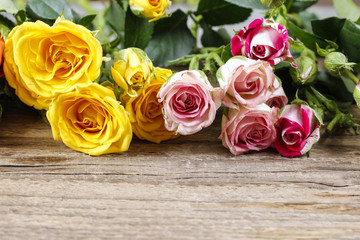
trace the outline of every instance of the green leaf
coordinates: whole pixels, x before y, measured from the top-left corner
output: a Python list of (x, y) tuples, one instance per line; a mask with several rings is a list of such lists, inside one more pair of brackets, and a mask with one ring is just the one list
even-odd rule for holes
[(107, 22), (110, 26), (116, 33), (120, 39), (123, 39), (125, 28), (125, 24), (126, 13), (127, 9), (123, 9), (118, 3), (116, 0), (111, 0), (110, 2), (110, 6), (106, 15), (106, 20)]
[(229, 3), (224, 0), (200, 0), (197, 10), (195, 13), (197, 15), (202, 15), (204, 21), (213, 26), (218, 26), (228, 24), (233, 24), (237, 23), (242, 22), (247, 19), (251, 15), (252, 9), (245, 8)]
[(325, 19), (312, 21), (312, 25), (314, 33), (322, 37), (330, 40), (335, 42), (339, 45), (339, 49), (342, 50), (351, 62), (360, 62), (360, 31), (359, 27), (350, 21), (346, 19), (342, 19), (334, 17)]
[(142, 18), (140, 18), (134, 15), (131, 11), (127, 11), (126, 18), (125, 23), (126, 21), (125, 28), (125, 47), (137, 47), (143, 49), (146, 47), (151, 39), (152, 34), (154, 29), (154, 24), (153, 22), (149, 22), (148, 19)]
[(1, 0), (0, 11), (5, 11), (12, 14), (15, 14), (19, 11), (18, 10), (13, 1), (11, 0)]
[(10, 29), (11, 29), (16, 26), (17, 22), (15, 17), (12, 14), (4, 12), (0, 12), (0, 24), (1, 24), (9, 28)]
[(269, 8), (263, 5), (260, 0), (225, 0), (225, 1), (241, 7), (252, 9), (263, 9), (268, 10)]
[(328, 43), (321, 37), (317, 35), (307, 32), (302, 29), (298, 27), (290, 21), (287, 22), (287, 27), (290, 29), (294, 36), (296, 36), (300, 41), (304, 43), (305, 46), (315, 52), (317, 51), (317, 48), (316, 43), (322, 48), (326, 48), (328, 45)]
[(340, 101), (347, 102), (351, 102), (353, 101), (352, 90), (349, 90), (348, 88), (342, 80), (336, 77), (325, 71), (319, 71), (317, 77), (316, 85), (316, 89), (319, 89), (334, 97), (336, 99)]
[(230, 119), (228, 115), (229, 109), (230, 108), (224, 107), (223, 112), (223, 116), (224, 114), (229, 121)]
[(81, 18), (78, 23), (79, 24), (85, 27), (89, 27), (90, 26), (97, 15), (95, 14), (90, 14), (92, 15), (88, 15)]
[(50, 24), (51, 24), (60, 16), (64, 13), (64, 17), (67, 19), (76, 21), (77, 22), (79, 17), (71, 8), (69, 4), (64, 0), (29, 0), (26, 6), (26, 10), (27, 16), (33, 20), (41, 20)]
[(360, 25), (360, 16), (354, 23), (358, 25)]
[(343, 18), (345, 18), (355, 21), (359, 18), (360, 14), (360, 8), (351, 0), (333, 0), (333, 5), (338, 16), (338, 17)]
[(167, 66), (169, 60), (177, 59), (182, 56), (186, 55), (192, 51), (195, 46), (196, 41), (187, 26), (187, 15), (180, 10), (178, 10), (172, 14), (171, 17), (158, 20), (155, 26), (154, 32), (153, 36), (148, 45), (145, 51), (148, 55), (153, 61), (154, 65), (163, 66)]
[(315, 4), (319, 0), (287, 0), (285, 4), (286, 5), (292, 4), (288, 8), (289, 13), (297, 13), (303, 11), (309, 7)]
[(231, 49), (231, 44), (226, 45), (222, 50), (221, 53), (221, 58), (223, 62), (227, 62), (232, 56)]
[(202, 30), (203, 28), (203, 33), (201, 38), (201, 42), (204, 47), (219, 47), (219, 46), (227, 44), (228, 42), (225, 40), (223, 38), (220, 34), (212, 29), (211, 26), (202, 21), (201, 24)]
[(122, 9), (126, 11), (129, 5), (129, 1), (127, 0), (115, 0)]
[(343, 50), (345, 54), (348, 58), (350, 62), (360, 62), (360, 29), (355, 24), (348, 20), (347, 19), (343, 27), (339, 34), (339, 38), (337, 42), (339, 46)]
[(222, 27), (220, 28), (216, 31), (222, 38), (224, 42), (225, 40), (225, 44), (224, 45), (228, 44), (229, 42), (230, 44), (231, 38), (231, 37), (225, 28)]
[(338, 38), (339, 33), (343, 27), (345, 23), (346, 19), (340, 19), (336, 17), (330, 17), (332, 18), (328, 18), (319, 20), (315, 20), (311, 22), (312, 28), (314, 33), (324, 38), (332, 41), (336, 41)]
[(16, 20), (18, 25), (19, 25), (26, 21), (27, 16), (25, 11), (23, 10), (19, 10), (15, 15)]
[(10, 32), (10, 28), (2, 23), (0, 21), (0, 35), (4, 37), (6, 37)]

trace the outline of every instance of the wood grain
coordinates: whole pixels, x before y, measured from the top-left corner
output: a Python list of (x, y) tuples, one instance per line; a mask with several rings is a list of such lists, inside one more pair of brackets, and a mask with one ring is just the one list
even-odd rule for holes
[(158, 144), (150, 143), (134, 139), (129, 152), (96, 157), (92, 157), (74, 151), (52, 139), (50, 127), (42, 122), (33, 110), (5, 110), (4, 117), (0, 125), (0, 239), (90, 239), (282, 239), (360, 239), (360, 137), (349, 134), (322, 135), (321, 142), (314, 146), (310, 156), (291, 159), (282, 157), (272, 150), (233, 157), (217, 138), (220, 132), (220, 122), (216, 122), (209, 128), (197, 134)]

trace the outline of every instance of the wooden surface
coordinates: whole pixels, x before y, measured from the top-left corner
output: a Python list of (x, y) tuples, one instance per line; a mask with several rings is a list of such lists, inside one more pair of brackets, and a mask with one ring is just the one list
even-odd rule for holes
[(3, 119), (0, 125), (0, 239), (188, 239), (360, 239), (360, 136), (349, 135), (343, 136), (323, 136), (320, 143), (314, 146), (311, 156), (291, 159), (282, 157), (272, 150), (233, 157), (217, 138), (220, 130), (219, 121), (200, 133), (159, 144), (153, 144), (134, 139), (129, 152), (96, 157), (92, 157), (74, 151), (52, 139), (50, 127), (42, 122), (34, 111), (5, 110)]

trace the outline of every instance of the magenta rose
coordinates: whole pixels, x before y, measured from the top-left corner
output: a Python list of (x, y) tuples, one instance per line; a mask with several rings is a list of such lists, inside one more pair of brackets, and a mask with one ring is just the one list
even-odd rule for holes
[(294, 60), (289, 50), (289, 40), (293, 40), (288, 36), (287, 30), (284, 26), (269, 20), (257, 19), (251, 22), (247, 28), (245, 27), (238, 32), (231, 40), (231, 51), (234, 56), (240, 55), (245, 56), (252, 59), (258, 59), (263, 60), (268, 62), (272, 65), (275, 65), (285, 60), (286, 61), (293, 62)]
[(232, 108), (236, 108), (240, 105), (252, 107), (265, 102), (279, 86), (272, 68), (268, 62), (258, 60), (254, 60), (240, 56), (236, 56), (228, 60), (224, 65), (220, 67), (217, 73), (217, 77), (220, 87), (223, 91), (225, 93), (223, 97), (223, 104), (227, 107)]
[(286, 105), (280, 117), (277, 122), (276, 126), (277, 132), (277, 138), (274, 145), (278, 152), (282, 155), (286, 157), (294, 157), (302, 155), (308, 152), (311, 148), (313, 144), (317, 142), (320, 138), (320, 125), (315, 114), (314, 110), (308, 106), (303, 104), (301, 105), (291, 104), (293, 105)]
[(251, 151), (259, 151), (267, 148), (273, 144), (276, 138), (276, 134), (275, 123), (277, 119), (278, 109), (276, 108), (271, 108), (265, 104), (261, 104), (253, 108), (240, 107), (239, 109), (228, 109), (227, 113), (222, 116), (222, 131), (219, 139), (222, 139), (223, 146), (229, 149), (232, 154), (237, 155)]
[(163, 102), (163, 113), (165, 122), (165, 126), (169, 131), (173, 131), (182, 135), (188, 135), (196, 133), (202, 129), (211, 125), (215, 118), (217, 108), (221, 105), (220, 95), (219, 93), (220, 89), (213, 88), (206, 76), (202, 71), (192, 70), (193, 71), (187, 70), (172, 75), (164, 85), (163, 85), (158, 94), (159, 102)]
[(265, 102), (268, 106), (272, 107), (276, 107), (280, 109), (284, 107), (288, 102), (288, 99), (282, 87), (280, 86), (276, 91), (275, 90), (266, 102)]

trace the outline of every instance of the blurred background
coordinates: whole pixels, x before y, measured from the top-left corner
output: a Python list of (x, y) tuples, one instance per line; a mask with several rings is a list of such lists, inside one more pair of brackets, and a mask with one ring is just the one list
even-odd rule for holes
[[(191, 6), (195, 6), (200, 1), (198, 0), (172, 0), (172, 3), (175, 4), (185, 4)], [(107, 0), (68, 0), (68, 2), (71, 2), (81, 4), (81, 2), (85, 2), (89, 1), (94, 2), (101, 2), (106, 4), (109, 1)], [(325, 5), (329, 6), (332, 5), (332, 0), (318, 0), (318, 3), (315, 5), (327, 6)], [(13, 0), (19, 8), (25, 5), (27, 0)], [(359, 6), (360, 6), (360, 0), (352, 0)], [(212, 0), (208, 0), (210, 1)]]
[[(110, 0), (66, 0), (71, 4), (73, 9), (81, 15), (79, 16), (84, 16), (88, 14), (97, 14), (99, 19), (101, 16), (101, 11), (108, 7)], [(336, 16), (338, 16), (333, 6), (333, 0), (318, 0), (316, 4), (307, 9), (309, 16), (315, 16), (320, 19)], [(184, 11), (191, 10), (196, 11), (196, 7), (199, 1), (200, 0), (171, 0), (172, 4), (166, 13), (171, 13), (180, 8)], [(247, 25), (255, 18), (259, 18), (264, 16), (264, 10), (253, 9), (251, 16), (246, 20), (240, 24), (228, 25), (223, 26), (226, 30), (230, 36), (234, 34), (234, 30), (238, 30)], [(27, 0), (13, 0), (19, 9), (24, 9), (26, 4)], [(352, 0), (356, 5), (360, 7), (360, 0)], [(213, 29), (218, 29), (218, 26)]]

